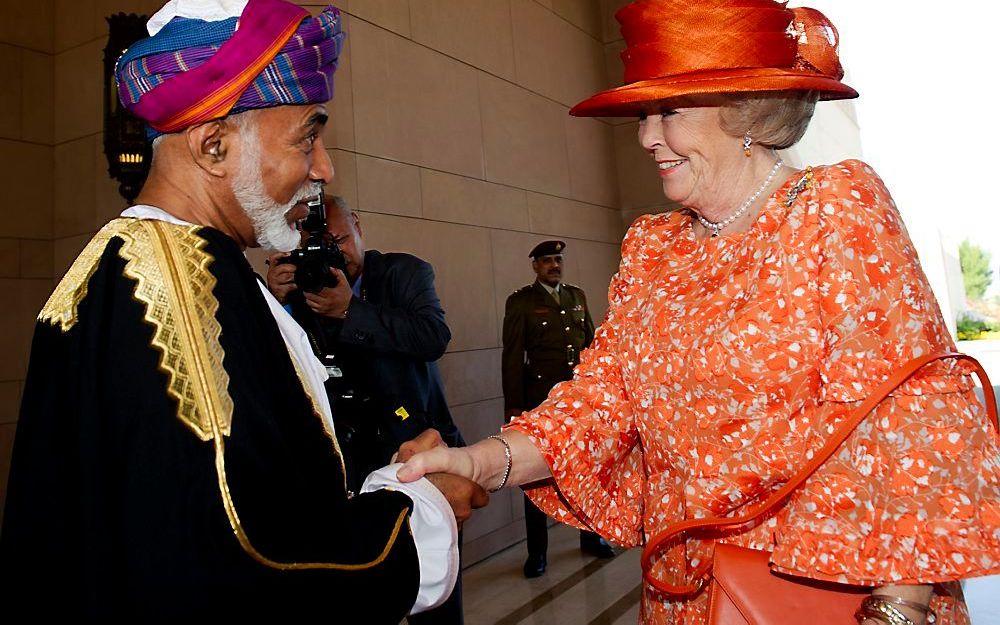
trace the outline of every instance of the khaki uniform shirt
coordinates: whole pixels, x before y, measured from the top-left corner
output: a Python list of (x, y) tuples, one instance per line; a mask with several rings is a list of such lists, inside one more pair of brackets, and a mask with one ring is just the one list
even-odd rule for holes
[(506, 410), (516, 409), (525, 410), (532, 409), (543, 401), (552, 387), (558, 382), (571, 379), (573, 368), (579, 363), (580, 351), (590, 345), (594, 335), (594, 327), (583, 290), (570, 284), (561, 283), (558, 294), (559, 301), (537, 281), (516, 291), (507, 298), (503, 328), (502, 377)]

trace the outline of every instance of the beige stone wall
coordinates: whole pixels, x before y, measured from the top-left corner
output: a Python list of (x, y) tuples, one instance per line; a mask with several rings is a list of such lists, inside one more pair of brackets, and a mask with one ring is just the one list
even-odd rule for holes
[(36, 0), (0, 2), (0, 190), (0, 290), (0, 446), (0, 512), (4, 501), (11, 448), (35, 316), (58, 279), (93, 233), (126, 206), (108, 176), (102, 149), (102, 53), (108, 32), (104, 16), (120, 11), (146, 13), (158, 7), (160, 0)]
[[(617, 266), (622, 226), (616, 127), (606, 120), (576, 119), (565, 114), (572, 104), (609, 84), (606, 38), (608, 7), (595, 0), (341, 0), (349, 39), (337, 74), (332, 123), (325, 137), (337, 170), (332, 188), (360, 210), (369, 247), (412, 252), (432, 262), (454, 340), (441, 363), (451, 409), (467, 439), (474, 442), (501, 425), (500, 334), (505, 296), (533, 279), (526, 253), (539, 240), (558, 237), (568, 242), (566, 279), (586, 289), (598, 320), (605, 311), (607, 282)], [(114, 182), (108, 179), (102, 148), (102, 53), (108, 29), (103, 17), (120, 11), (150, 14), (161, 0), (45, 0), (5, 2), (0, 10), (0, 146), (1, 275), (5, 296), (0, 307), (0, 489), (4, 487), (34, 318), (51, 288), (92, 234), (125, 207)], [(520, 493), (502, 493), (465, 528), (470, 561), (522, 537)], [(251, 252), (251, 261), (261, 268), (262, 252)], [(302, 2), (317, 12), (326, 3)]]
[[(506, 295), (533, 279), (526, 253), (538, 240), (557, 237), (568, 241), (568, 280), (582, 286), (592, 298), (596, 316), (604, 315), (607, 283), (617, 266), (622, 229), (612, 126), (601, 121), (568, 117), (571, 104), (608, 85), (599, 2), (592, 0), (537, 2), (533, 0), (351, 0), (346, 4), (348, 40), (345, 65), (338, 73), (331, 138), (337, 172), (334, 188), (361, 210), (366, 243), (376, 249), (410, 251), (432, 263), (453, 339), (440, 363), (453, 416), (470, 443), (498, 430), (503, 418), (500, 381), (500, 334)], [(491, 505), (466, 525), (467, 560), (474, 561), (523, 536), (520, 493), (510, 491), (494, 495)]]
[[(627, 0), (340, 0), (349, 40), (337, 75), (332, 121), (325, 138), (337, 171), (331, 187), (361, 211), (366, 242), (373, 249), (412, 252), (432, 262), (454, 340), (440, 363), (453, 415), (470, 443), (496, 431), (502, 422), (500, 354), (503, 305), (508, 294), (533, 279), (526, 253), (541, 239), (558, 238), (568, 241), (566, 279), (585, 288), (597, 322), (604, 315), (608, 280), (616, 268), (623, 228), (640, 214), (668, 209), (653, 162), (637, 145), (635, 120), (569, 118), (568, 107), (598, 90), (621, 83), (621, 40), (613, 12)], [(102, 148), (102, 54), (107, 32), (104, 16), (121, 11), (151, 14), (163, 0), (8, 0), (0, 5), (0, 282), (4, 295), (0, 306), (0, 507), (34, 318), (53, 285), (95, 230), (125, 207), (114, 182), (108, 179)], [(489, 507), (466, 525), (467, 561), (475, 561), (523, 537), (521, 496), (511, 491), (495, 495)], [(820, 163), (828, 146), (856, 147), (856, 122), (849, 106), (831, 111), (792, 160)], [(263, 252), (250, 251), (251, 261), (262, 271)], [(302, 2), (317, 12), (326, 3)]]
[(53, 5), (51, 0), (16, 5), (0, 4), (0, 190), (0, 293), (0, 345), (2, 349), (0, 361), (0, 511), (5, 491), (10, 455), (34, 318), (53, 285), (53, 249), (52, 236), (54, 147), (53, 116), (53, 74), (55, 62), (52, 25)]

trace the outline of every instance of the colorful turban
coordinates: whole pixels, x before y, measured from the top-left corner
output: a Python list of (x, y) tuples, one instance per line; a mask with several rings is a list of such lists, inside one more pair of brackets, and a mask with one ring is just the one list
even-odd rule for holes
[(345, 36), (341, 29), (341, 12), (331, 5), (314, 18), (303, 8), (282, 0), (249, 0), (240, 15), (214, 21), (175, 16), (155, 32), (157, 15), (150, 22), (151, 37), (135, 42), (119, 59), (116, 70), (120, 100), (129, 111), (146, 122), (156, 134), (175, 132), (192, 125), (248, 110), (290, 104), (326, 103), (333, 95), (333, 77)]

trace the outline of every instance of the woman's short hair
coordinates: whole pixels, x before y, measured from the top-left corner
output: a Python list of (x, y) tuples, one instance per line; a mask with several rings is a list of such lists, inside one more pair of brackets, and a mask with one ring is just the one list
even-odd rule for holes
[(804, 135), (815, 109), (818, 96), (814, 91), (785, 92), (760, 96), (735, 96), (728, 99), (722, 106), (719, 113), (721, 127), (726, 133), (736, 137), (742, 137), (749, 131), (753, 139), (757, 144), (778, 149), (786, 149), (798, 142)]

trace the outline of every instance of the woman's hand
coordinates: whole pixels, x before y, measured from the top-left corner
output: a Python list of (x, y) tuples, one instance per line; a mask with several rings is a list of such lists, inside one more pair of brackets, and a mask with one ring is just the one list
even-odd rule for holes
[[(402, 482), (411, 482), (432, 473), (448, 473), (469, 479), (485, 487), (476, 477), (475, 467), (471, 456), (468, 452), (468, 448), (449, 448), (445, 446), (437, 446), (411, 455), (397, 473), (398, 479)], [(402, 447), (398, 460), (404, 461)]]
[(515, 486), (551, 477), (550, 471), (541, 454), (523, 433), (508, 430), (501, 434), (510, 446), (511, 457), (509, 474), (506, 447), (501, 441), (489, 438), (463, 448), (450, 448), (439, 446), (414, 454), (396, 474), (401, 482), (412, 482), (428, 473), (441, 472), (450, 473), (468, 478), (488, 490), (499, 488), (507, 475), (506, 486)]

